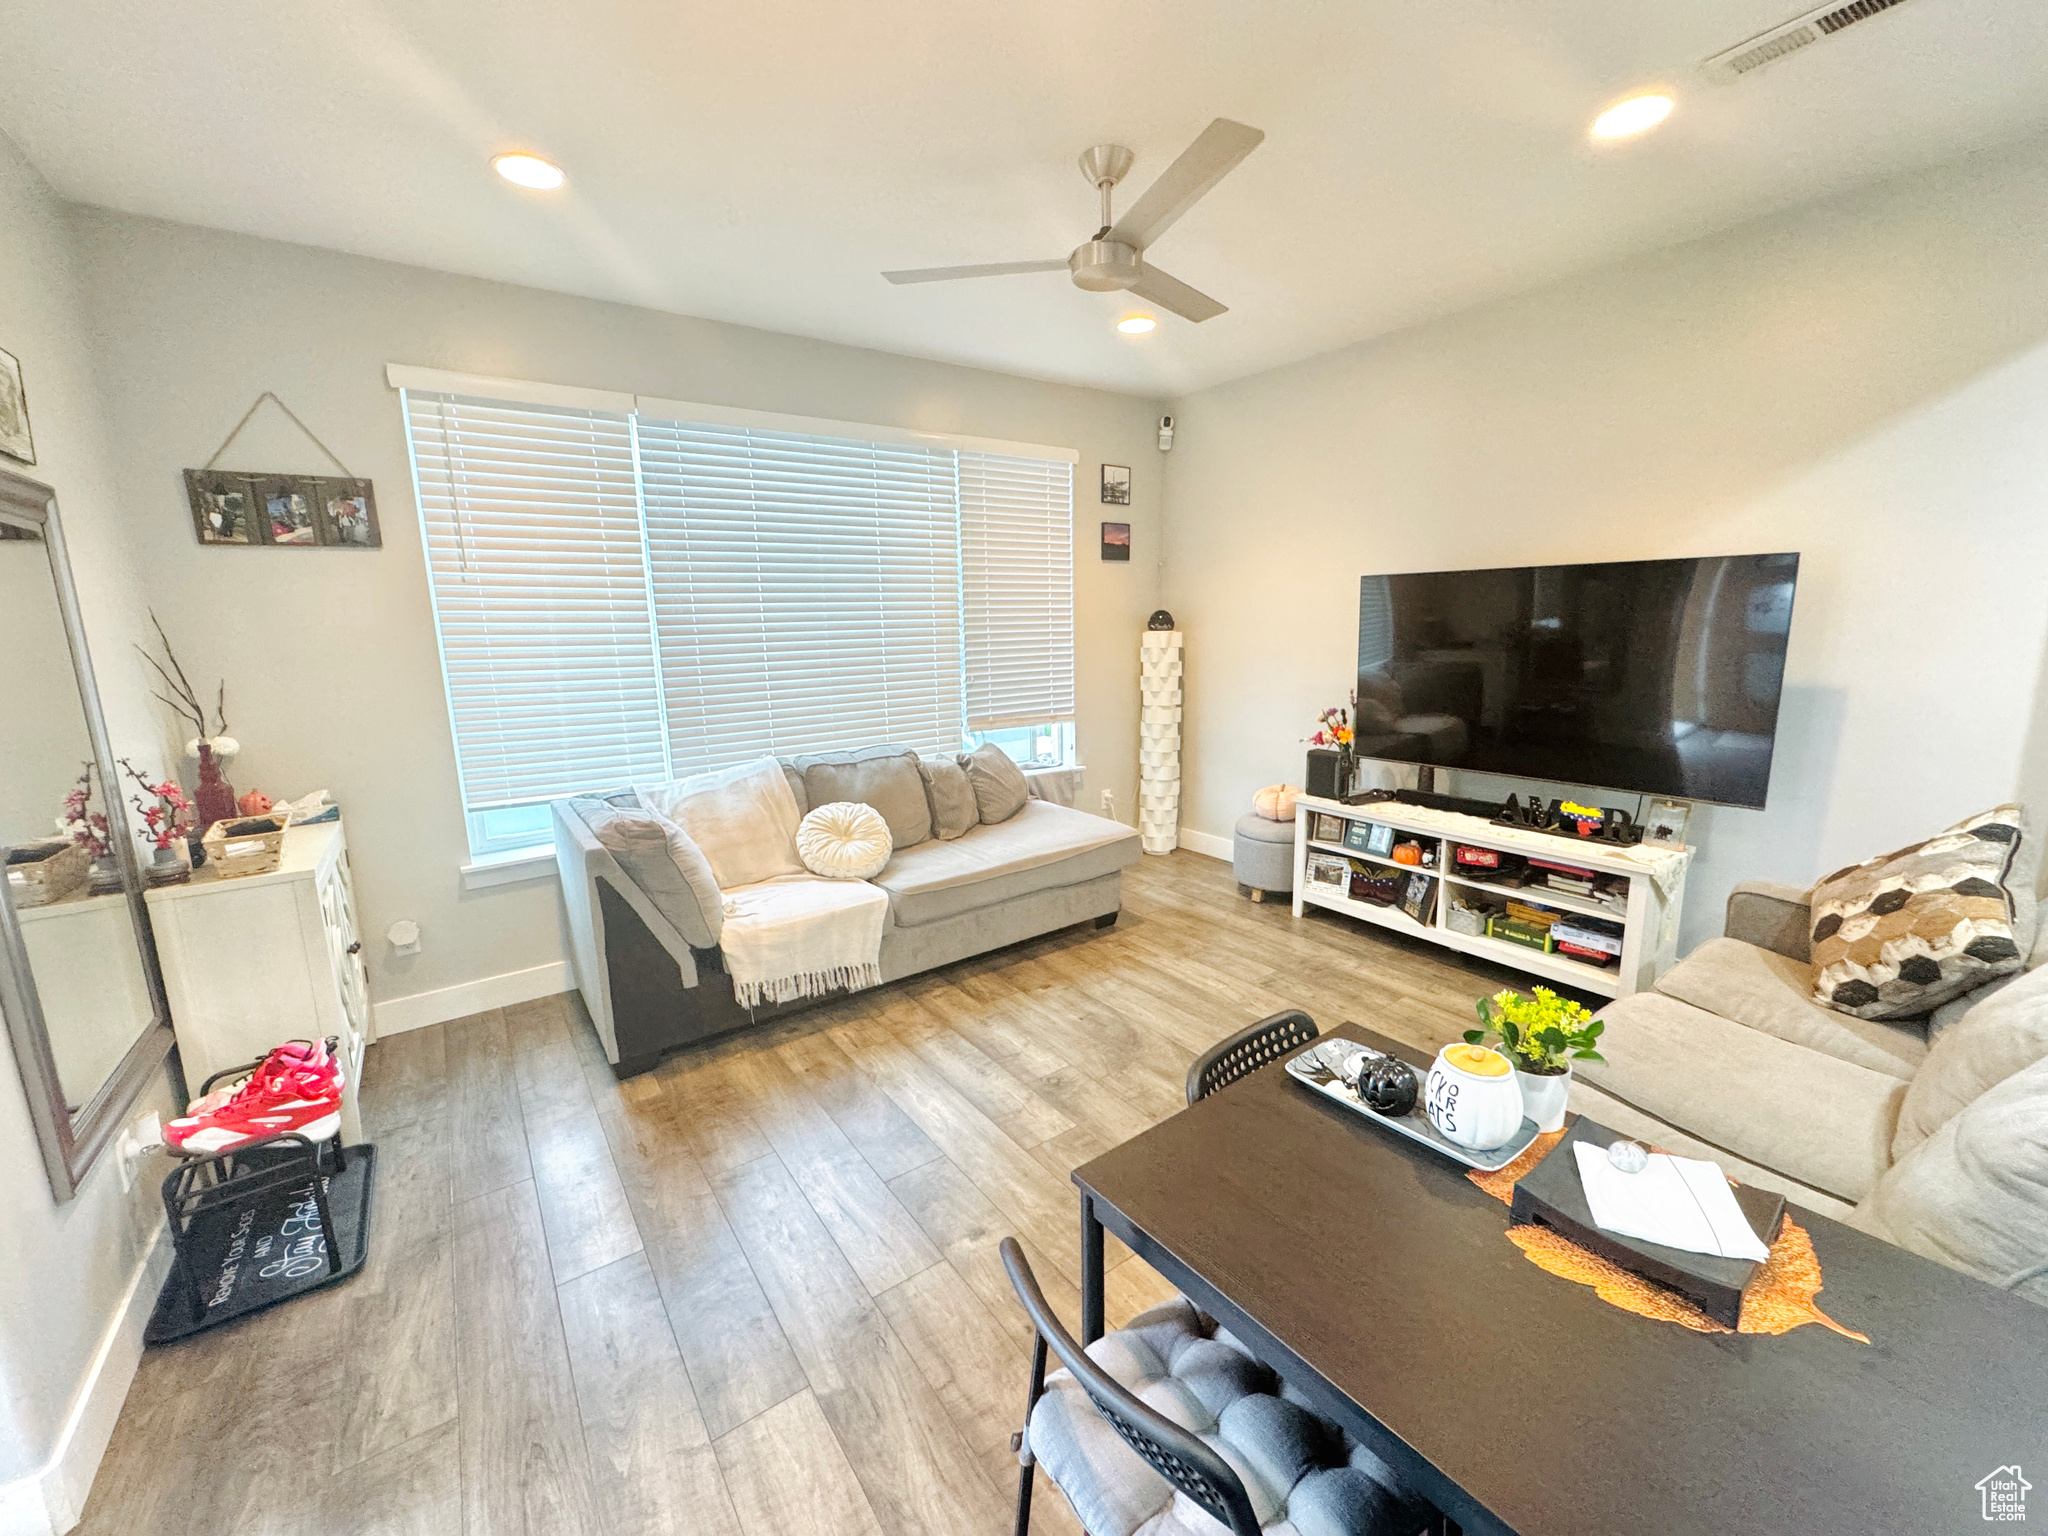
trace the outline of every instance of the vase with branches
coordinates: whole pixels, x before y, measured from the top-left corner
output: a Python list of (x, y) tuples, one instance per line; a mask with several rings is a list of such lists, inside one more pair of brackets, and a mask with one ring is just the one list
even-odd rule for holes
[(1348, 706), (1326, 708), (1318, 717), (1315, 729), (1306, 740), (1310, 746), (1326, 750), (1335, 750), (1338, 756), (1336, 794), (1339, 799), (1349, 794), (1357, 769), (1354, 716), (1358, 703), (1358, 696), (1355, 690), (1350, 694)]
[(170, 693), (157, 692), (153, 695), (195, 726), (196, 736), (186, 744), (186, 755), (198, 759), (198, 776), (192, 801), (197, 814), (196, 831), (237, 815), (235, 792), (220, 765), (239, 751), (239, 745), (229, 734), (225, 712), (225, 681), (219, 683), (213, 713), (217, 728), (208, 732), (208, 710), (189, 680), (153, 610), (149, 613), (164, 653), (163, 663), (138, 645), (137, 650), (155, 670)]

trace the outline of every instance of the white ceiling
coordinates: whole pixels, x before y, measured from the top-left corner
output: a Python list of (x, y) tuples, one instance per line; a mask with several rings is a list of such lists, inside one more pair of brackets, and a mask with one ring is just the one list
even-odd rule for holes
[[(1732, 86), (1707, 83), (1697, 61), (1794, 14), (1801, 0), (1077, 0), (677, 3), (661, 0), (469, 0), (278, 4), (273, 0), (5, 0), (0, 5), (0, 123), (64, 197), (146, 214), (906, 353), (1155, 395), (1211, 384), (1429, 318), (1617, 256), (1690, 238), (1775, 208), (2022, 134), (2048, 122), (2048, 5), (2041, 0), (1912, 0)], [(1124, 296), (1080, 292), (1058, 273), (894, 289), (879, 269), (1061, 256), (1095, 229), (1094, 197), (1073, 164), (1087, 144), (1113, 139), (1138, 153), (1121, 208), (1216, 114), (1264, 128), (1267, 141), (1149, 253), (1156, 264), (1232, 306), (1201, 327), (1166, 316), (1150, 338), (1114, 336)], [(1584, 132), (1599, 107), (1649, 85), (1676, 91), (1678, 111), (1648, 138), (1594, 150)], [(487, 172), (488, 157), (509, 147), (537, 150), (568, 169), (565, 193), (524, 193)]]

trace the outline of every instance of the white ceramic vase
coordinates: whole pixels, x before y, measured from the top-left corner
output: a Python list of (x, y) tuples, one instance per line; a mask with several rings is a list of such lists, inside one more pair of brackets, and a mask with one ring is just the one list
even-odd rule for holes
[(1554, 1075), (1533, 1074), (1516, 1067), (1516, 1073), (1522, 1096), (1524, 1116), (1534, 1122), (1539, 1133), (1555, 1132), (1563, 1127), (1572, 1077), (1571, 1069), (1568, 1064), (1564, 1072)]
[(1425, 1114), (1445, 1138), (1472, 1151), (1488, 1151), (1503, 1145), (1514, 1136), (1524, 1118), (1523, 1095), (1513, 1069), (1490, 1076), (1466, 1070), (1447, 1058), (1446, 1049), (1440, 1050), (1430, 1070), (1425, 1088)]

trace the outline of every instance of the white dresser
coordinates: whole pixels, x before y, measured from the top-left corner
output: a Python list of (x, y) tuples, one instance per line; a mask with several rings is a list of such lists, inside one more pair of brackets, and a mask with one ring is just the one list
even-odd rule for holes
[(152, 889), (146, 897), (185, 1077), (193, 1095), (213, 1072), (255, 1060), (286, 1039), (338, 1036), (346, 1081), (342, 1134), (349, 1144), (361, 1141), (357, 1096), (370, 1024), (367, 978), (360, 951), (343, 825), (337, 821), (287, 829), (279, 869), (268, 874), (222, 880), (207, 867), (196, 871), (188, 884)]

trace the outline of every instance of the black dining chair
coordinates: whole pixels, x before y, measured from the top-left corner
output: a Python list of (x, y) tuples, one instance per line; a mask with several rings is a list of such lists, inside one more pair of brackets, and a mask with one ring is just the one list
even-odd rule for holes
[(1230, 1083), (1288, 1055), (1318, 1038), (1320, 1032), (1312, 1017), (1300, 1010), (1287, 1010), (1268, 1017), (1211, 1047), (1191, 1064), (1185, 1086), (1187, 1104), (1192, 1105)]
[(1035, 1330), (1024, 1431), (1012, 1437), (1012, 1448), (1019, 1453), (1020, 1471), (1015, 1536), (1028, 1536), (1035, 1463), (1029, 1444), (1029, 1424), (1044, 1389), (1048, 1347), (1057, 1355), (1110, 1426), (1148, 1464), (1236, 1536), (1260, 1536), (1260, 1526), (1242, 1480), (1214, 1449), (1137, 1398), (1083, 1351), (1050, 1308), (1017, 1241), (1006, 1236), (999, 1249), (1013, 1287)]

